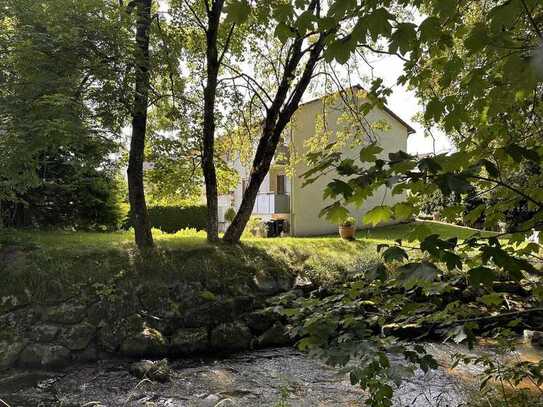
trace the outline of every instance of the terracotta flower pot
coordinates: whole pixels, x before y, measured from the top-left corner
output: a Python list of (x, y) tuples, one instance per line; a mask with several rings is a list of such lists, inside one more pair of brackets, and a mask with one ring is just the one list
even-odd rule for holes
[(354, 226), (339, 226), (339, 233), (341, 238), (348, 240), (353, 240), (355, 236), (356, 231), (356, 227)]

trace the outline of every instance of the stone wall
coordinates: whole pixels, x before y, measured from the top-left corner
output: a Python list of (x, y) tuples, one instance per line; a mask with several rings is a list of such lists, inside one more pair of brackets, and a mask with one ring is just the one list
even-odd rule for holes
[(18, 304), (11, 306), (3, 306), (0, 317), (0, 369), (16, 366), (47, 368), (59, 368), (74, 362), (94, 361), (113, 356), (136, 358), (178, 357), (217, 352), (233, 352), (247, 349), (288, 344), (290, 340), (287, 334), (286, 320), (276, 312), (271, 304), (276, 303), (278, 294), (284, 302), (303, 294), (293, 277), (273, 275), (262, 272), (257, 274), (252, 282), (239, 288), (239, 295), (223, 295), (206, 291), (200, 282), (180, 282), (170, 285), (141, 282), (137, 285), (110, 288), (106, 287), (83, 288), (80, 296), (52, 304)]

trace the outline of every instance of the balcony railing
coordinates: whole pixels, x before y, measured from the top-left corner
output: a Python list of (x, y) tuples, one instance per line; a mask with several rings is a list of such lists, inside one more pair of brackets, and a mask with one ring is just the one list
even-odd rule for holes
[(268, 193), (259, 193), (256, 198), (255, 205), (253, 211), (254, 214), (271, 214), (286, 213), (290, 213), (290, 199), (289, 194), (280, 194), (272, 192)]

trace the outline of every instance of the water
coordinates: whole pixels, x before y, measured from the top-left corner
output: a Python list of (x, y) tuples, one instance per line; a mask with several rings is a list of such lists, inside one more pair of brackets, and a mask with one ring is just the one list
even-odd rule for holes
[[(364, 391), (350, 385), (344, 374), (290, 348), (281, 348), (250, 352), (218, 360), (179, 360), (170, 362), (173, 371), (170, 383), (163, 384), (137, 380), (128, 373), (129, 362), (120, 360), (103, 361), (95, 364), (73, 366), (61, 372), (30, 372), (14, 370), (0, 374), (0, 398), (11, 407), (22, 406), (159, 406), (163, 407), (250, 406), (304, 407), (309, 406), (364, 406)], [(465, 402), (470, 390), (476, 389), (477, 383), (475, 377), (481, 370), (470, 366), (462, 366), (452, 371), (448, 369), (452, 353), (466, 349), (455, 345), (429, 344), (428, 349), (440, 363), (440, 368), (425, 374), (420, 371), (404, 382), (395, 394), (395, 406), (457, 406)], [(517, 355), (531, 360), (543, 357), (541, 353), (527, 348)]]

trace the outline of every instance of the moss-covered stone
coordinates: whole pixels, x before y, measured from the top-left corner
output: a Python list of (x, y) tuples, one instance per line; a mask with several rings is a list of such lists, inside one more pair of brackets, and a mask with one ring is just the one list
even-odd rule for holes
[(258, 337), (257, 342), (258, 346), (262, 347), (285, 346), (291, 344), (292, 340), (289, 335), (287, 327), (280, 322), (276, 322), (275, 324)]
[(140, 332), (129, 336), (122, 343), (120, 350), (123, 355), (134, 357), (152, 357), (165, 355), (167, 350), (166, 342), (161, 332), (152, 328), (146, 327)]
[(31, 329), (31, 333), (32, 339), (38, 342), (43, 343), (49, 343), (55, 340), (60, 332), (60, 328), (58, 326), (47, 324), (38, 325)]
[(185, 329), (180, 329), (175, 332), (171, 339), (171, 353), (177, 355), (189, 355), (209, 350), (208, 332), (206, 328), (183, 328)]
[(0, 369), (4, 369), (13, 366), (17, 361), (24, 347), (23, 342), (14, 342), (0, 341)]
[(227, 351), (238, 351), (248, 349), (251, 347), (252, 340), (253, 338), (249, 329), (244, 323), (237, 321), (236, 322), (220, 324), (211, 331), (211, 345), (213, 349)]
[(57, 345), (30, 344), (21, 353), (19, 357), (19, 364), (30, 367), (59, 368), (68, 365), (71, 359), (71, 352), (65, 347)]
[(59, 342), (64, 346), (71, 350), (75, 351), (82, 350), (86, 349), (94, 338), (96, 334), (96, 327), (88, 323), (84, 322), (83, 323), (72, 326), (63, 330), (60, 337)]
[(46, 311), (45, 319), (49, 322), (64, 324), (74, 324), (78, 323), (82, 321), (86, 315), (86, 308), (83, 304), (73, 303), (64, 303), (58, 306), (49, 308)]

